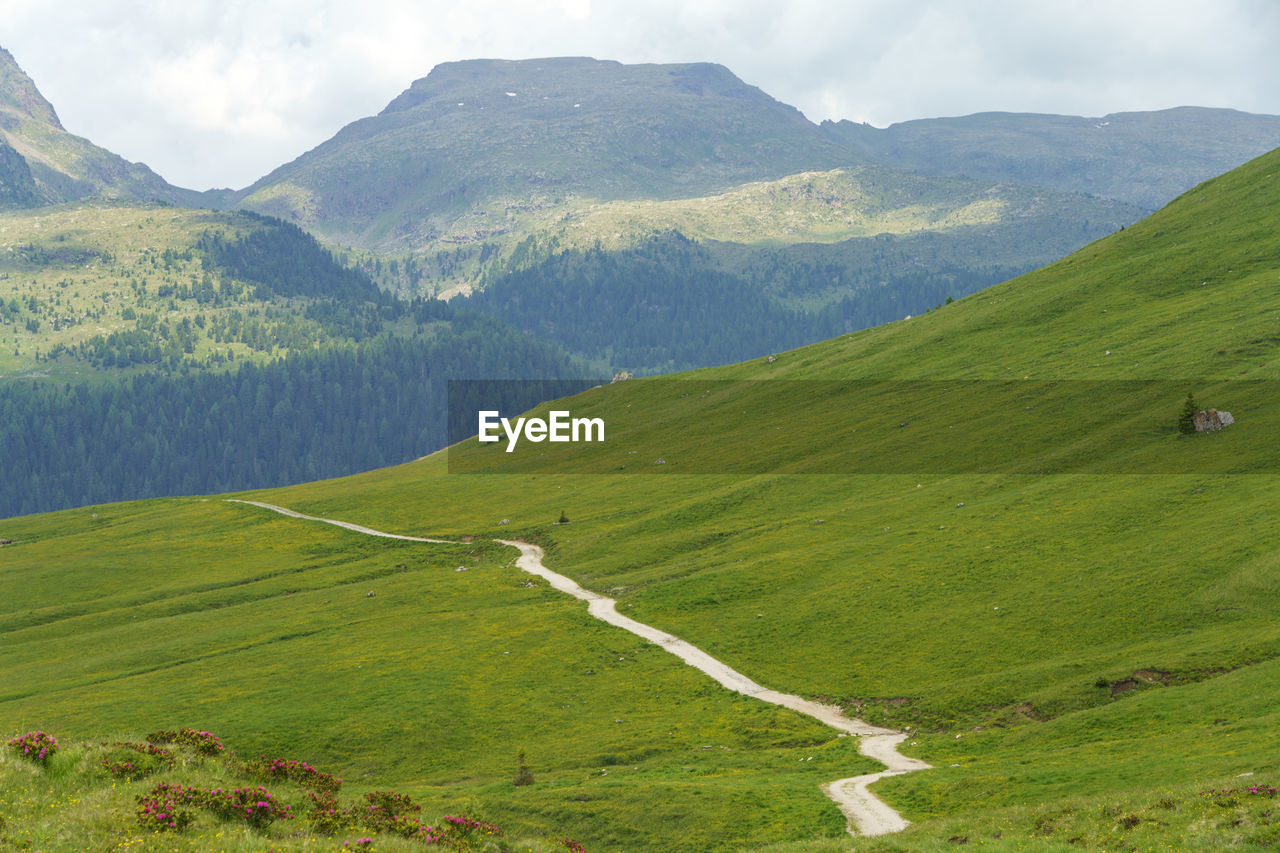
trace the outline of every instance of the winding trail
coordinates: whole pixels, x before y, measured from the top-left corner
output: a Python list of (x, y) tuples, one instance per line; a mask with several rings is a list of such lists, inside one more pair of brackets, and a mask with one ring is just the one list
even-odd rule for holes
[[(799, 712), (841, 732), (858, 736), (860, 752), (886, 765), (886, 770), (834, 781), (823, 787), (824, 793), (835, 802), (847, 819), (849, 834), (870, 836), (897, 832), (907, 828), (908, 822), (869, 791), (869, 785), (881, 778), (931, 768), (930, 764), (898, 753), (897, 748), (907, 737), (906, 733), (874, 726), (858, 719), (845, 716), (839, 708), (766, 688), (684, 640), (618, 613), (615, 600), (584, 588), (571, 579), (548, 569), (541, 563), (545, 552), (538, 546), (515, 540), (495, 540), (521, 551), (515, 565), (522, 570), (547, 580), (553, 588), (586, 602), (592, 616), (655, 643), (732, 691)], [(352, 523), (308, 515), (264, 502), (229, 499), (229, 502), (248, 504), (295, 518), (332, 524), (358, 533), (392, 539), (441, 544), (456, 544), (451, 541), (387, 533)]]
[(307, 515), (279, 506), (263, 502), (233, 499), (226, 499), (226, 502), (242, 503), (270, 510), (293, 518), (316, 521), (333, 525), (356, 532), (377, 537), (437, 544), (458, 544), (450, 540), (427, 538), (395, 534), (380, 531), (353, 523)]

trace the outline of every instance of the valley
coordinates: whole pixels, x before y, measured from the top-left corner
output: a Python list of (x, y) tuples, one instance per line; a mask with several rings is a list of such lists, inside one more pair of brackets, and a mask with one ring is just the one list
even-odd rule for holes
[[(297, 779), (268, 779), (294, 816), (248, 827), (202, 812), (181, 832), (140, 823), (136, 810), (158, 782), (207, 788), (260, 782), (269, 755), (314, 764), (341, 778), (346, 803), (410, 796), (426, 822), (470, 814), (504, 832), (456, 843), (474, 851), (828, 851), (1271, 849), (1277, 842), (1278, 743), (1280, 422), (1280, 149), (1268, 151), (1269, 118), (1185, 110), (1109, 116), (1119, 140), (1091, 148), (1099, 122), (995, 114), (874, 129), (815, 123), (715, 64), (627, 65), (584, 59), (446, 62), (386, 106), (241, 191), (201, 196), (209, 208), (182, 207), (82, 158), (29, 155), (43, 138), (72, 151), (55, 114), (6, 53), (0, 59), (8, 150), (0, 155), (0, 410), (0, 721), (0, 849), (327, 850), (343, 844), (422, 850), (422, 839), (335, 818)], [(600, 442), (479, 442), (470, 403), (544, 420), (552, 409), (605, 423)], [(212, 762), (190, 754), (118, 775), (110, 765), (152, 733), (187, 729), (224, 738), (235, 753)], [(1222, 431), (1184, 434), (1177, 424), (1186, 397), (1235, 416)], [(25, 732), (57, 735), (59, 754), (39, 765), (9, 741)], [(1169, 169), (1133, 165), (1158, 137)], [(1026, 139), (1051, 139), (1052, 156), (1028, 165)], [(1205, 118), (1238, 129), (1219, 145), (1206, 143)], [(498, 403), (460, 379), (505, 389)]]

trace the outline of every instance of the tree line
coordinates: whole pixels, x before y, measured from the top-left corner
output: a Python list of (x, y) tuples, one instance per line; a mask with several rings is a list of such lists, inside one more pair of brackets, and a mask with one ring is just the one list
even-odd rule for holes
[[(498, 378), (564, 378), (581, 373), (558, 347), (529, 338), (487, 318), (466, 315), (411, 338), (381, 336), (365, 343), (299, 354), (262, 365), (244, 364), (230, 372), (145, 373), (106, 386), (15, 381), (0, 384), (0, 454), (5, 470), (0, 480), (0, 518), (122, 499), (220, 492), (314, 480), (410, 461), (446, 444), (448, 379), (478, 376)], [(533, 403), (514, 399), (509, 405), (527, 407)]]

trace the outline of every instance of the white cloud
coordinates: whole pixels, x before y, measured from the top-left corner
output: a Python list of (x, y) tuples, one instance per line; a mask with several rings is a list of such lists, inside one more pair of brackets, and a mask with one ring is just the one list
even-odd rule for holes
[(246, 185), (363, 116), (372, 114), (439, 62), (479, 57), (587, 55), (629, 62), (715, 61), (815, 120), (848, 118), (882, 125), (911, 118), (999, 109), (1092, 114), (1193, 104), (1280, 113), (1280, 64), (1273, 46), (1280, 41), (1280, 7), (1269, 0), (1187, 0), (1176, 5), (1150, 0), (1081, 0), (1068, 4), (1034, 4), (1011, 0), (906, 3), (899, 0), (698, 0), (649, 0), (475, 0), (467, 4), (397, 0), (191, 0), (180, 3), (145, 3), (134, 0), (59, 0), (54, 14), (47, 0), (0, 0), (1, 39), (58, 110), (67, 128), (134, 160), (143, 160), (171, 181), (187, 186)]
[(589, 17), (591, 10), (591, 0), (562, 0), (561, 6), (567, 16), (576, 20), (580, 20)]

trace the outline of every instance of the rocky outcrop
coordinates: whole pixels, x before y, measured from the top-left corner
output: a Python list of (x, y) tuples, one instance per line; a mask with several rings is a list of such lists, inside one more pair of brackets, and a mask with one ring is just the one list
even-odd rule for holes
[(1210, 408), (1206, 410), (1197, 411), (1193, 416), (1193, 424), (1197, 432), (1216, 431), (1234, 423), (1234, 419), (1231, 413)]

